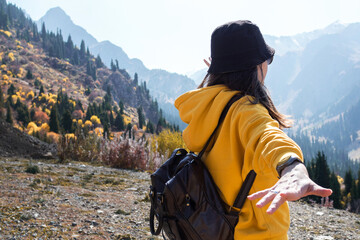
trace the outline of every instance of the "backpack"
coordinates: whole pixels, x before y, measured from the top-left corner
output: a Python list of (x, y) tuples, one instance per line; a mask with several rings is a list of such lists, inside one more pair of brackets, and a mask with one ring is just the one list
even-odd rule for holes
[[(234, 206), (227, 206), (220, 196), (217, 187), (208, 170), (202, 161), (201, 158), (219, 127), (232, 103), (240, 97), (236, 95), (228, 102), (221, 115), (217, 126), (209, 138), (201, 152), (197, 155), (182, 148), (175, 149), (169, 159), (157, 170), (151, 175), (150, 198), (151, 202), (150, 215), (150, 230), (153, 235), (158, 235), (162, 232), (163, 238), (166, 239), (165, 235), (171, 240), (215, 240), (234, 239), (234, 230), (237, 223), (241, 209), (246, 199), (256, 175), (253, 170), (250, 171), (245, 180), (233, 205)], [(155, 230), (155, 217), (158, 223)]]

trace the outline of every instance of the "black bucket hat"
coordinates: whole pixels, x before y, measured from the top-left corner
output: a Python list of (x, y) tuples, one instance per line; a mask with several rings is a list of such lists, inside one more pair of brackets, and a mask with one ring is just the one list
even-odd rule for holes
[(220, 26), (213, 31), (211, 38), (211, 64), (208, 70), (208, 73), (223, 73), (240, 71), (248, 69), (260, 64), (274, 56), (275, 50), (266, 44), (264, 39), (258, 27), (250, 21), (244, 20), (239, 20), (241, 21), (230, 22)]

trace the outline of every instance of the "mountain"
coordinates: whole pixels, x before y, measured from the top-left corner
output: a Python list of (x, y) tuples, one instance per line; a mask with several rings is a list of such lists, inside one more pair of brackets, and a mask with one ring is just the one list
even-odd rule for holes
[(306, 46), (310, 42), (324, 35), (333, 34), (341, 32), (347, 25), (341, 23), (337, 21), (331, 24), (325, 28), (303, 33), (297, 34), (293, 36), (282, 36), (278, 37), (269, 35), (264, 35), (266, 42), (276, 50), (276, 54), (281, 56), (289, 52), (302, 51)]
[(75, 43), (80, 44), (82, 38), (88, 46), (92, 54), (99, 55), (106, 65), (110, 67), (111, 60), (118, 60), (120, 68), (126, 70), (132, 77), (136, 73), (138, 74), (140, 82), (147, 82), (151, 95), (156, 98), (160, 106), (164, 111), (165, 116), (174, 120), (178, 124), (183, 124), (179, 118), (177, 111), (173, 105), (174, 100), (180, 95), (185, 92), (196, 88), (196, 85), (194, 81), (186, 76), (175, 73), (170, 73), (164, 70), (156, 69), (150, 70), (145, 67), (141, 60), (135, 58), (130, 59), (121, 47), (117, 46), (109, 41), (98, 42), (95, 38), (79, 26), (75, 25), (70, 18), (61, 8), (57, 7), (49, 10), (37, 23), (40, 29), (41, 24), (44, 22), (48, 30), (55, 31), (61, 29), (65, 41), (70, 33)]
[(357, 133), (360, 129), (360, 121), (353, 121), (354, 112), (358, 113), (360, 97), (359, 93), (360, 89), (360, 23), (354, 23), (341, 27), (337, 24), (332, 28), (337, 30), (330, 34), (322, 34), (307, 43), (302, 50), (290, 51), (281, 56), (277, 55), (268, 72), (266, 82), (275, 103), (281, 112), (291, 115), (297, 122), (296, 126), (290, 133), (305, 134), (323, 140), (338, 150), (342, 149), (350, 154), (352, 159), (360, 159), (359, 146)]
[(81, 41), (84, 40), (88, 46), (91, 46), (98, 43), (96, 39), (92, 36), (83, 28), (74, 24), (69, 16), (59, 7), (49, 9), (44, 16), (37, 21), (38, 29), (41, 29), (42, 23), (46, 23), (46, 29), (51, 31), (55, 33), (61, 30), (65, 42), (70, 34), (73, 41), (77, 46), (80, 46)]

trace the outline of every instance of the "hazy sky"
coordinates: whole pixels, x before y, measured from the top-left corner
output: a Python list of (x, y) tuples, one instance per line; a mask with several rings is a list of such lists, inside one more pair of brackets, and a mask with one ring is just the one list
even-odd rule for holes
[(247, 19), (256, 23), (264, 34), (274, 35), (278, 36), (295, 34), (322, 28), (338, 20), (345, 23), (360, 22), (360, 0), (301, 0), (295, 1), (287, 0), (157, 0), (7, 0), (25, 10), (35, 21), (41, 18), (49, 8), (59, 6), (70, 16), (74, 23), (84, 28), (99, 41), (108, 40), (121, 47), (132, 58), (140, 58), (147, 68), (159, 68), (183, 74), (206, 67), (202, 60), (210, 55), (210, 36), (215, 27), (232, 20)]

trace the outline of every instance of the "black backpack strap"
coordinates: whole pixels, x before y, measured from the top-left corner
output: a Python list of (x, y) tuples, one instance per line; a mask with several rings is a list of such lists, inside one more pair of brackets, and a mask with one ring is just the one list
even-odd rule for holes
[(254, 181), (257, 174), (256, 173), (254, 170), (251, 170), (246, 177), (236, 198), (232, 207), (230, 207), (230, 211), (234, 211), (237, 212), (241, 211), (250, 190), (252, 186)]
[(198, 156), (200, 159), (208, 147), (216, 132), (219, 127), (224, 119), (228, 111), (232, 104), (243, 96), (242, 94), (238, 93), (231, 98), (223, 110), (220, 116), (218, 123), (216, 127), (210, 136), (205, 145), (198, 155)]

